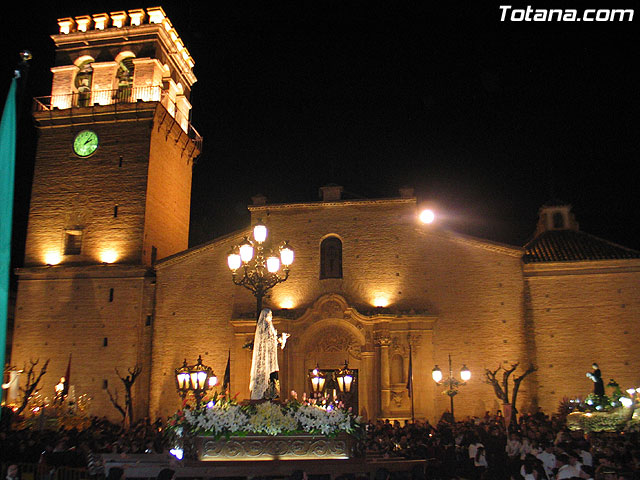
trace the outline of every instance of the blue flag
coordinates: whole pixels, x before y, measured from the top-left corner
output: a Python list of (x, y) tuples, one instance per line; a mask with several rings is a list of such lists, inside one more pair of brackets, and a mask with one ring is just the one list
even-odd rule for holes
[(10, 272), (12, 219), (14, 188), (16, 138), (16, 78), (13, 78), (5, 104), (0, 125), (0, 365), (4, 374), (5, 354), (7, 331), (7, 321), (9, 290), (9, 276)]

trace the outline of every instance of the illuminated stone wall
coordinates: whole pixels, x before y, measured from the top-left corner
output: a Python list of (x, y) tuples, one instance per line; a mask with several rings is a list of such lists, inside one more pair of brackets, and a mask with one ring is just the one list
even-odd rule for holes
[[(366, 413), (370, 416), (408, 417), (410, 402), (405, 389), (408, 364), (407, 321), (417, 314), (435, 320), (432, 329), (422, 333), (414, 348), (415, 402), (416, 415), (434, 420), (448, 407), (448, 398), (439, 393), (430, 376), (434, 363), (446, 368), (447, 354), (452, 354), (456, 376), (464, 363), (472, 370), (473, 378), (457, 398), (456, 413), (462, 415), (480, 414), (497, 408), (492, 389), (481, 381), (484, 367), (495, 368), (505, 361), (527, 363), (523, 329), (523, 281), (519, 250), (459, 236), (417, 223), (415, 199), (397, 199), (365, 202), (323, 202), (299, 205), (251, 207), (253, 220), (263, 219), (275, 241), (289, 240), (297, 253), (290, 279), (275, 288), (265, 303), (275, 309), (284, 308), (295, 309), (299, 318), (321, 297), (335, 293), (345, 299), (349, 307), (372, 319), (364, 321), (366, 333), (371, 327), (372, 343), (362, 346), (372, 357), (366, 395), (371, 396)], [(226, 263), (228, 250), (243, 237), (239, 234), (192, 250), (158, 265), (158, 289), (154, 333), (151, 414), (167, 414), (178, 405), (178, 399), (163, 394), (174, 387), (172, 372), (188, 351), (188, 362), (194, 363), (199, 353), (220, 377), (226, 364), (227, 352), (231, 347), (233, 391), (248, 397), (249, 352), (240, 348), (252, 336), (247, 330), (243, 333), (231, 324), (242, 313), (252, 314), (256, 300), (245, 290), (233, 285)], [(336, 235), (343, 241), (343, 279), (320, 279), (320, 242), (328, 235)], [(304, 348), (292, 337), (286, 375), (282, 378), (283, 388), (306, 389)], [(295, 321), (280, 318), (278, 322), (301, 338), (313, 322), (301, 329)], [(387, 302), (386, 312), (405, 312), (405, 316), (376, 317), (375, 302)], [(323, 368), (336, 368), (345, 359), (320, 353), (318, 357), (328, 362)], [(530, 396), (527, 385), (523, 385), (520, 398), (526, 402)], [(297, 348), (304, 355), (295, 361)], [(344, 318), (341, 309), (335, 318)]]
[(143, 254), (145, 264), (151, 264), (152, 247), (157, 247), (157, 260), (186, 249), (188, 244), (193, 156), (195, 146), (186, 136), (178, 124), (172, 117), (167, 117), (165, 109), (157, 108), (149, 146), (149, 161), (145, 208)]
[[(464, 363), (472, 372), (472, 378), (455, 399), (456, 416), (478, 415), (501, 408), (490, 386), (483, 382), (484, 369), (520, 362), (519, 376), (531, 362), (541, 369), (521, 384), (518, 404), (521, 411), (535, 411), (538, 405), (552, 414), (563, 396), (585, 395), (593, 388), (584, 375), (593, 360), (599, 361), (607, 378), (614, 377), (625, 385), (637, 384), (635, 367), (640, 361), (635, 348), (639, 338), (631, 323), (638, 317), (640, 264), (637, 260), (590, 262), (564, 265), (523, 266), (520, 249), (471, 238), (416, 223), (414, 200), (400, 199), (358, 202), (320, 202), (311, 204), (251, 206), (252, 222), (265, 221), (275, 241), (289, 240), (297, 253), (289, 281), (275, 287), (265, 305), (293, 310), (289, 318), (275, 316), (278, 327), (294, 333), (281, 362), (282, 389), (309, 389), (304, 380), (309, 363), (321, 362), (321, 368), (334, 368), (348, 354), (333, 346), (328, 353), (309, 345), (308, 334), (324, 316), (314, 317), (318, 302), (337, 294), (347, 304), (325, 320), (335, 326), (315, 332), (321, 339), (349, 329), (355, 311), (362, 313), (362, 335), (373, 337), (359, 345), (366, 356), (350, 359), (350, 365), (373, 374), (361, 386), (361, 399), (368, 396), (367, 415), (407, 418), (410, 404), (404, 388), (408, 363), (407, 321), (434, 321), (431, 330), (421, 332), (414, 349), (415, 403), (416, 415), (435, 421), (449, 406), (449, 400), (429, 377), (435, 363), (447, 374), (449, 353), (452, 357), (455, 376)], [(209, 243), (161, 263), (158, 267), (157, 319), (155, 324), (151, 412), (165, 415), (178, 405), (178, 399), (163, 394), (173, 387), (172, 372), (185, 355), (192, 364), (200, 352), (220, 377), (225, 368), (227, 351), (231, 349), (233, 391), (247, 398), (250, 352), (241, 348), (252, 336), (251, 316), (256, 300), (242, 288), (233, 286), (226, 264), (226, 253), (247, 231), (233, 236)], [(320, 279), (320, 243), (328, 234), (340, 237), (343, 243), (343, 279)], [(379, 312), (405, 312), (401, 315), (377, 315), (373, 304), (384, 301), (388, 306)]]
[[(149, 167), (149, 138), (152, 128), (152, 111), (147, 111), (148, 119), (131, 122), (88, 124), (80, 127), (50, 128), (41, 129), (36, 159), (26, 245), (25, 266), (44, 265), (45, 254), (53, 251), (63, 255), (65, 230), (77, 228), (83, 231), (82, 253), (79, 257), (63, 258), (63, 262), (68, 261), (101, 262), (102, 251), (116, 250), (119, 262), (140, 262), (142, 252), (147, 174)], [(99, 146), (94, 155), (83, 159), (73, 153), (73, 143), (76, 133), (89, 128), (98, 134)], [(116, 204), (118, 208), (117, 218), (113, 215)]]
[(154, 313), (149, 301), (150, 278), (145, 278), (146, 270), (140, 267), (105, 266), (62, 268), (54, 267), (47, 271), (21, 273), (17, 300), (12, 363), (20, 368), (28, 366), (30, 360), (39, 360), (41, 366), (49, 359), (47, 374), (43, 377), (40, 389), (42, 396), (53, 397), (54, 386), (65, 373), (71, 352), (71, 382), (78, 395), (87, 394), (92, 398), (91, 409), (94, 414), (117, 419), (119, 415), (111, 405), (103, 383), (106, 379), (112, 394), (118, 389), (120, 403), (124, 402), (123, 387), (115, 372), (117, 367), (122, 375), (137, 363), (142, 365), (146, 374), (140, 377), (135, 395), (138, 416), (146, 413), (146, 392), (148, 388), (149, 352), (151, 326), (146, 326), (146, 318)]
[(593, 384), (584, 374), (591, 369), (592, 362), (599, 363), (606, 386), (610, 378), (614, 378), (623, 389), (640, 386), (640, 354), (638, 350), (640, 335), (637, 325), (640, 313), (640, 260), (610, 260), (604, 261), (527, 265), (524, 269), (530, 291), (532, 329), (535, 335), (536, 364), (540, 367), (537, 374), (539, 403), (545, 412), (555, 412), (562, 397), (584, 397), (593, 390)]
[(240, 297), (245, 305), (249, 302), (249, 294), (232, 284), (226, 264), (226, 256), (231, 246), (243, 238), (239, 235), (235, 235), (197, 248), (180, 255), (178, 259), (169, 259), (157, 266), (156, 305), (152, 351), (152, 368), (150, 398), (151, 416), (166, 416), (173, 413), (181, 401), (176, 393), (174, 370), (186, 359), (189, 365), (195, 364), (198, 355), (202, 355), (203, 363), (212, 367), (221, 380), (224, 373), (229, 349), (231, 349), (232, 373), (232, 388), (237, 392), (245, 387), (238, 384), (238, 357), (246, 353), (237, 344), (230, 321), (233, 315), (235, 300)]

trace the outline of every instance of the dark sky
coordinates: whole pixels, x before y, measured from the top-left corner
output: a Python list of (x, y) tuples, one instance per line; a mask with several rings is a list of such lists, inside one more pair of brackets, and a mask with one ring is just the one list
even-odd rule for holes
[[(515, 245), (524, 245), (534, 230), (539, 206), (554, 196), (571, 204), (583, 231), (640, 250), (640, 212), (636, 205), (640, 137), (638, 133), (640, 17), (626, 23), (524, 23), (500, 22), (500, 2), (359, 2), (318, 0), (311, 2), (184, 1), (178, 2), (52, 2), (15, 17), (2, 15), (2, 64), (0, 94), (4, 100), (16, 52), (27, 47), (34, 54), (25, 96), (49, 96), (54, 47), (48, 35), (57, 32), (56, 18), (162, 5), (195, 60), (197, 81), (192, 90), (193, 124), (204, 138), (204, 150), (194, 169), (192, 203), (192, 245), (247, 225), (250, 197), (260, 191), (272, 202), (317, 201), (319, 185), (331, 183), (343, 185), (350, 198), (396, 197), (399, 186), (413, 186), (419, 199), (437, 202), (450, 229)], [(16, 207), (16, 250), (23, 241), (35, 136), (28, 115), (31, 101), (25, 101), (26, 118), (21, 125)], [(528, 2), (539, 8), (589, 8), (587, 1), (562, 2)], [(634, 8), (635, 3), (622, 1), (614, 6)], [(606, 8), (612, 2), (600, 2), (595, 8)]]

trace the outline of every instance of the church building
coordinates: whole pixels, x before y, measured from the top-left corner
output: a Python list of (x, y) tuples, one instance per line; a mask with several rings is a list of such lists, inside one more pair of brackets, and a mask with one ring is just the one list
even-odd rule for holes
[[(396, 199), (343, 200), (341, 186), (321, 186), (319, 202), (271, 204), (262, 195), (252, 198), (250, 224), (244, 229), (188, 249), (192, 165), (203, 141), (190, 122), (189, 92), (195, 81), (193, 60), (161, 7), (59, 19), (60, 32), (52, 36), (57, 48), (51, 96), (35, 100), (34, 118), (39, 131), (24, 267), (19, 269), (12, 365), (22, 366), (32, 359), (51, 360), (41, 391), (52, 392), (72, 356), (71, 382), (76, 393), (92, 396), (92, 413), (119, 418), (106, 393), (120, 387), (117, 373), (139, 365), (143, 371), (134, 385), (135, 416), (166, 417), (180, 406), (173, 372), (186, 360), (192, 364), (199, 357), (221, 378), (230, 357), (232, 392), (249, 399), (250, 343), (255, 329), (256, 300), (249, 291), (233, 284), (227, 254), (262, 222), (274, 247), (286, 239), (296, 252), (288, 279), (268, 292), (263, 305), (272, 309), (277, 330), (292, 334), (279, 359), (281, 394), (311, 392), (309, 373), (315, 366), (328, 373), (340, 369), (346, 361), (355, 374), (353, 405), (367, 419), (412, 417), (437, 421), (449, 408), (449, 398), (430, 376), (436, 364), (448, 378), (450, 361), (456, 378), (464, 364), (472, 374), (455, 399), (456, 418), (500, 409), (492, 387), (484, 382), (484, 371), (520, 362), (519, 374), (531, 364), (538, 368), (521, 385), (518, 409), (554, 413), (563, 397), (585, 396), (592, 388), (585, 374), (596, 360), (607, 378), (615, 378), (623, 387), (640, 386), (637, 320), (640, 316), (640, 253), (581, 232), (568, 204), (552, 201), (542, 207), (533, 239), (524, 246), (510, 246), (449, 231), (439, 224), (419, 222), (417, 201), (410, 189), (402, 189)], [(410, 362), (413, 374), (413, 396), (407, 389)]]

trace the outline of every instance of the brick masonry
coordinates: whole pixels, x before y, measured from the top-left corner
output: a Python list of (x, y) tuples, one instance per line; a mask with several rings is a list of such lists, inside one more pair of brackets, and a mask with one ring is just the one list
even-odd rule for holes
[[(464, 363), (472, 372), (472, 378), (456, 398), (457, 415), (481, 415), (500, 406), (490, 386), (483, 382), (483, 369), (520, 362), (523, 370), (531, 362), (540, 370), (521, 385), (519, 404), (523, 412), (541, 407), (547, 412), (554, 412), (563, 396), (587, 395), (592, 387), (584, 375), (593, 360), (599, 361), (606, 376), (616, 377), (624, 385), (638, 383), (634, 369), (640, 359), (634, 348), (638, 337), (631, 324), (638, 315), (638, 260), (591, 262), (590, 271), (562, 273), (559, 266), (545, 266), (555, 274), (542, 276), (536, 267), (522, 265), (520, 248), (505, 247), (415, 223), (415, 202), (401, 200), (385, 202), (335, 202), (283, 207), (251, 207), (254, 222), (261, 217), (277, 240), (288, 239), (297, 251), (290, 279), (273, 290), (267, 302), (273, 309), (289, 304), (301, 314), (325, 294), (340, 294), (355, 310), (369, 311), (376, 296), (387, 296), (391, 309), (424, 311), (436, 318), (431, 334), (424, 336), (414, 355), (417, 415), (435, 420), (450, 404), (430, 377), (434, 363), (446, 370), (448, 353), (452, 356), (455, 375)], [(231, 245), (250, 232), (240, 232), (165, 261), (158, 266), (158, 286), (152, 364), (151, 412), (169, 414), (179, 403), (165, 393), (173, 388), (172, 372), (184, 355), (181, 345), (189, 345), (194, 361), (198, 352), (216, 372), (223, 372), (229, 346), (234, 367), (247, 370), (250, 360), (239, 345), (251, 336), (241, 336), (232, 321), (241, 312), (252, 312), (255, 302), (249, 293), (233, 285), (224, 259)], [(343, 279), (319, 280), (320, 242), (328, 235), (338, 236), (343, 242)], [(408, 399), (402, 395), (402, 383), (397, 382), (390, 395), (400, 401), (383, 411), (384, 399), (371, 400), (379, 415), (407, 416)], [(378, 346), (373, 383), (380, 398), (382, 370)], [(247, 396), (246, 374), (233, 369), (235, 378), (244, 379), (236, 389)], [(401, 365), (406, 379), (406, 347)], [(622, 271), (611, 268), (617, 263), (624, 266)], [(293, 329), (294, 323), (282, 321)]]

